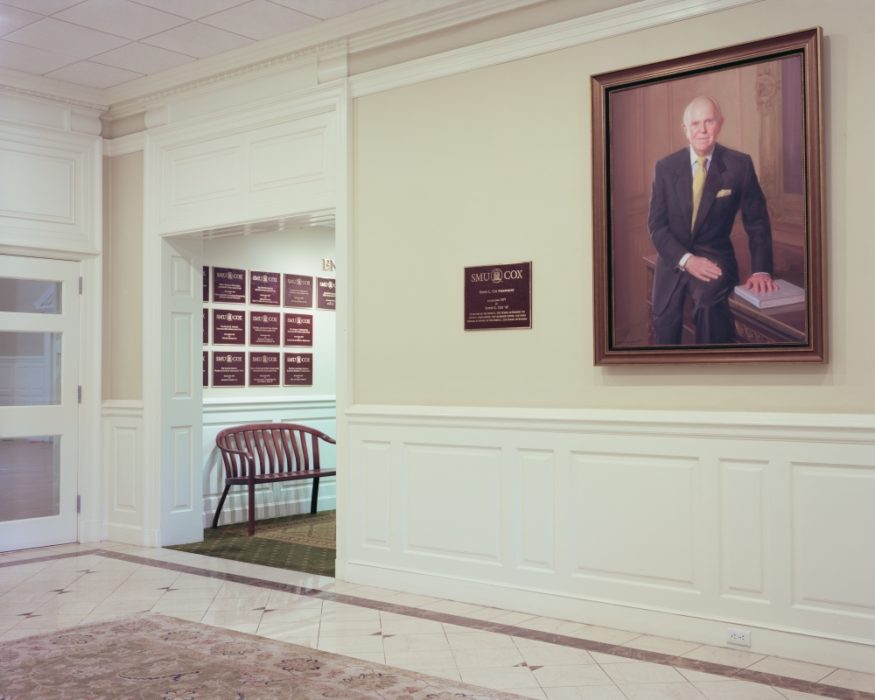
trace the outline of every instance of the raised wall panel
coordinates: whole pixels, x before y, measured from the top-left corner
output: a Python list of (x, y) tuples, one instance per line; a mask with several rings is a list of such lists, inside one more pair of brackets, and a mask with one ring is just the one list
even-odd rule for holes
[(696, 525), (693, 479), (697, 463), (695, 459), (631, 455), (591, 454), (577, 452), (571, 455), (571, 480), (569, 485), (574, 511), (575, 555), (577, 575), (625, 579), (657, 585), (694, 586), (694, 533)]
[(74, 195), (76, 188), (76, 160), (68, 156), (54, 156), (17, 152), (6, 148), (2, 153), (3, 166), (0, 170), (0, 216), (20, 218), (49, 223), (74, 224), (74, 214)]
[(251, 187), (253, 191), (292, 185), (325, 177), (326, 173), (326, 128), (322, 127), (292, 134), (254, 140), (252, 144), (251, 161)]
[(5, 245), (61, 251), (94, 253), (100, 251), (99, 208), (101, 185), (100, 138), (48, 129), (0, 124), (0, 235)]
[(192, 492), (191, 475), (192, 471), (190, 467), (194, 458), (193, 447), (193, 434), (190, 426), (177, 426), (170, 429), (170, 437), (171, 462), (169, 474), (171, 481), (171, 512), (175, 513), (189, 511), (193, 506), (191, 496)]
[(172, 372), (173, 382), (171, 394), (172, 398), (191, 398), (194, 390), (192, 382), (192, 359), (190, 351), (193, 335), (193, 319), (190, 313), (172, 313), (171, 318), (171, 339), (172, 355), (169, 359), (172, 364)]
[(454, 558), (496, 561), (500, 559), (501, 537), (501, 516), (500, 483), (502, 454), (500, 449), (416, 444), (409, 444), (404, 447), (402, 464), (406, 514), (404, 530), (405, 551), (410, 553), (435, 554)]
[(386, 442), (369, 442), (362, 445), (361, 450), (362, 457), (360, 486), (365, 489), (366, 497), (362, 503), (363, 509), (363, 530), (361, 534), (365, 546), (387, 549), (390, 547), (392, 506), (390, 499), (393, 485), (391, 481), (392, 468), (391, 459), (391, 444)]
[(554, 515), (556, 511), (556, 455), (553, 451), (530, 450), (519, 450), (516, 455), (518, 467), (517, 486), (517, 496), (514, 500), (519, 503), (516, 523), (518, 528), (519, 546), (519, 562), (522, 567), (531, 568), (541, 571), (554, 569), (555, 565), (555, 536)]
[(140, 441), (141, 433), (137, 426), (115, 426), (111, 434), (113, 462), (115, 466), (115, 486), (113, 490), (112, 507), (118, 512), (134, 513), (138, 506), (138, 477), (142, 475), (138, 469), (140, 465)]
[(170, 259), (171, 265), (171, 288), (170, 293), (174, 296), (191, 296), (194, 285), (194, 269), (190, 261), (180, 256), (172, 255)]
[(145, 535), (143, 529), (144, 512), (143, 497), (143, 432), (142, 405), (137, 402), (109, 402), (103, 407), (102, 438), (102, 465), (105, 476), (106, 512), (106, 536), (111, 540), (136, 544), (145, 544)]
[(199, 145), (189, 149), (182, 149), (168, 159), (169, 175), (167, 192), (170, 198), (171, 206), (189, 205), (208, 202), (240, 193), (242, 188), (239, 172), (243, 152), (240, 146), (223, 147), (211, 143)]
[(201, 130), (184, 130), (165, 141), (156, 138), (147, 160), (159, 163), (151, 185), (157, 191), (160, 204), (157, 221), (158, 233), (164, 233), (213, 228), (242, 222), (281, 218), (328, 209), (335, 207), (335, 142), (337, 138), (333, 111), (303, 117), (280, 116), (276, 112), (262, 125), (253, 124), (219, 127), (217, 132), (206, 134)]
[(766, 462), (720, 460), (720, 579), (721, 591), (724, 595), (763, 600), (766, 594), (765, 577), (765, 550), (768, 534), (766, 530), (765, 491)]
[(875, 527), (875, 468), (875, 462), (866, 465), (810, 464), (798, 463), (792, 464), (792, 478), (794, 603), (801, 607), (841, 611), (846, 614), (857, 614), (869, 620), (870, 630), (875, 628), (875, 556), (873, 552), (873, 535)]

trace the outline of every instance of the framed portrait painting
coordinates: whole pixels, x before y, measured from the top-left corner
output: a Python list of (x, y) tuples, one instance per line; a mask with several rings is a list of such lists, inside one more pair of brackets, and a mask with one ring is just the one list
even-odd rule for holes
[(824, 227), (822, 159), (820, 28), (790, 34), (592, 77), (595, 343), (595, 364), (825, 361), (824, 312)]

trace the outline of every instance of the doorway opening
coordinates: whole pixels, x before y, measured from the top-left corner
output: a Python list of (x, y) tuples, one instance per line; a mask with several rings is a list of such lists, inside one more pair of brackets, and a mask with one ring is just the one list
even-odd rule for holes
[[(256, 490), (256, 537), (246, 536), (248, 498), (245, 487), (233, 487), (222, 509), (219, 529), (209, 528), (225, 484), (225, 472), (214, 441), (220, 430), (233, 426), (277, 422), (302, 424), (336, 437), (337, 337), (335, 315), (336, 270), (334, 217), (326, 215), (261, 222), (187, 234), (186, 239), (198, 239), (202, 277), (202, 336), (193, 343), (201, 366), (202, 450), (201, 463), (204, 541), (174, 546), (188, 551), (326, 575), (334, 575), (336, 487), (334, 478), (321, 479), (316, 515), (310, 516), (312, 479), (260, 485)], [(335, 445), (320, 444), (322, 468), (336, 468)]]

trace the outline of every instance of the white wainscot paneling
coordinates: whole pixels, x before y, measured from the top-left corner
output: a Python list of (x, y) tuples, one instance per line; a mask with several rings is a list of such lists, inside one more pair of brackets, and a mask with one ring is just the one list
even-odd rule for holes
[(725, 597), (766, 602), (767, 595), (766, 576), (766, 548), (771, 538), (766, 510), (766, 480), (768, 463), (763, 461), (720, 460), (720, 578), (721, 592)]
[(300, 212), (328, 209), (334, 206), (336, 121), (333, 111), (299, 118), (289, 117), (267, 125), (235, 127), (232, 133), (205, 137), (202, 133), (188, 134), (183, 138), (175, 136), (156, 140), (152, 154), (159, 177), (153, 180), (160, 205), (158, 228), (160, 233), (220, 226), (231, 223), (277, 218)]
[(617, 584), (631, 581), (641, 585), (669, 586), (689, 589), (694, 587), (694, 530), (697, 524), (693, 483), (696, 473), (697, 460), (693, 458), (572, 452), (568, 495), (571, 500), (571, 524), (574, 542), (574, 576), (595, 583), (607, 580), (613, 585), (597, 587), (604, 590), (616, 589)]
[(436, 555), (456, 560), (465, 559), (499, 562), (501, 542), (500, 531), (501, 524), (500, 473), (502, 461), (501, 450), (496, 448), (421, 444), (406, 444), (403, 451), (401, 474), (403, 481), (404, 505), (403, 553), (417, 555)]
[(510, 516), (517, 514), (516, 518), (511, 517), (511, 527), (517, 527), (516, 539), (519, 543), (519, 568), (551, 573), (555, 568), (555, 553), (556, 549), (554, 521), (557, 499), (556, 457), (554, 451), (538, 450), (517, 450), (516, 454), (517, 462), (515, 501), (516, 507), (510, 510)]
[(871, 544), (875, 512), (875, 417), (862, 415), (694, 414), (676, 412), (580, 411), (430, 407), (354, 406), (348, 411), (347, 508), (340, 536), (347, 544), (343, 569), (346, 580), (581, 622), (724, 646), (729, 625), (752, 629), (753, 651), (866, 670), (875, 658), (875, 552)]
[(141, 402), (110, 401), (103, 405), (103, 466), (105, 477), (105, 495), (107, 506), (107, 537), (111, 540), (136, 544), (145, 544), (143, 504), (143, 415)]
[(792, 502), (794, 526), (793, 552), (795, 589), (794, 604), (801, 609), (824, 614), (834, 613), (869, 618), (869, 632), (875, 631), (875, 555), (873, 547), (875, 532), (875, 461), (864, 464), (810, 463), (797, 462), (792, 464)]
[[(213, 399), (205, 401), (202, 438), (203, 518), (205, 527), (210, 525), (224, 486), (224, 471), (215, 442), (217, 434), (224, 428), (249, 423), (287, 422), (304, 424), (322, 431), (332, 437), (336, 437), (336, 402), (334, 396), (297, 400), (280, 397), (268, 397), (256, 399)], [(265, 485), (256, 488), (256, 516), (261, 519), (309, 512), (312, 483), (307, 481)], [(245, 522), (247, 518), (247, 499), (245, 487), (236, 487), (231, 489), (223, 509), (220, 524)], [(321, 480), (319, 488), (318, 510), (333, 510), (336, 506), (336, 492), (335, 479), (330, 477)], [(323, 468), (334, 468), (336, 464), (336, 447), (322, 442), (320, 446), (320, 457)]]
[(101, 184), (100, 138), (42, 129), (6, 125), (0, 127), (0, 233), (5, 244), (30, 248), (77, 252), (96, 252), (100, 249), (98, 223)]

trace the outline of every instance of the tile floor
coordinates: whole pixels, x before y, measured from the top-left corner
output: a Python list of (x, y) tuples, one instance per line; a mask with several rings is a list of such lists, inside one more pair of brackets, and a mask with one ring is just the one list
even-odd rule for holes
[(488, 687), (544, 700), (780, 700), (826, 697), (848, 700), (875, 700), (875, 675), (756, 654), (386, 590), (338, 582), (334, 579), (205, 557), (183, 552), (104, 543), (98, 546), (70, 545), (0, 554), (0, 641), (147, 612), (159, 613)]

